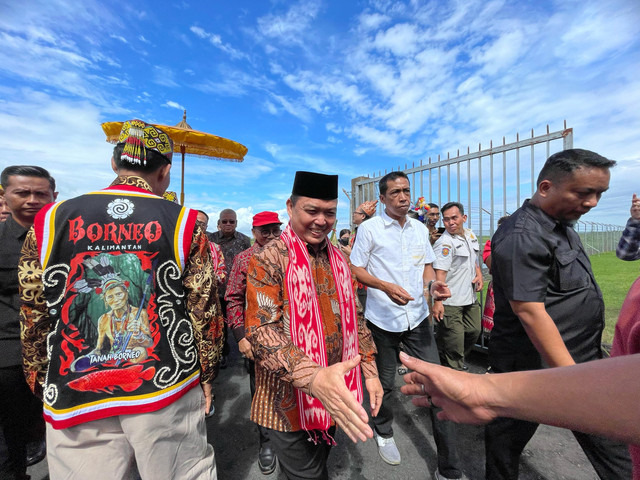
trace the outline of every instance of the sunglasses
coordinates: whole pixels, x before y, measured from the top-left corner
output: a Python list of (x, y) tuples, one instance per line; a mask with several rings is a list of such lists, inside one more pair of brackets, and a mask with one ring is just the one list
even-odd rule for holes
[(236, 222), (236, 220), (220, 220), (220, 223), (223, 224), (235, 224)]
[(280, 236), (282, 232), (280, 228), (281, 227), (263, 228), (259, 228), (259, 227), (255, 230), (259, 231), (262, 236), (268, 237), (269, 235), (273, 235), (274, 237), (278, 237)]

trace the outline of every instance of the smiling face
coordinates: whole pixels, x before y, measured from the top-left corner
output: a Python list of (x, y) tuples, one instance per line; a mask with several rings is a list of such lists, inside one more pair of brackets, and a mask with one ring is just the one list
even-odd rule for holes
[(336, 213), (338, 200), (324, 200), (307, 197), (299, 196), (294, 205), (291, 199), (287, 199), (287, 211), (290, 218), (291, 227), (298, 236), (305, 242), (313, 246), (319, 246), (324, 240), (332, 229), (336, 219)]
[(588, 168), (582, 167), (576, 169), (572, 173), (558, 181), (543, 180), (538, 187), (537, 194), (540, 198), (540, 206), (548, 215), (561, 222), (574, 222), (597, 205), (603, 193), (609, 188), (610, 173), (608, 168)]
[(385, 194), (380, 196), (380, 200), (385, 206), (385, 210), (388, 216), (396, 220), (405, 217), (410, 207), (410, 187), (409, 182), (405, 177), (400, 177), (387, 182), (387, 190)]
[(14, 219), (21, 225), (25, 227), (31, 226), (37, 213), (46, 205), (54, 201), (55, 197), (48, 179), (40, 177), (16, 175), (10, 175), (7, 184), (3, 186), (5, 190), (5, 199)]

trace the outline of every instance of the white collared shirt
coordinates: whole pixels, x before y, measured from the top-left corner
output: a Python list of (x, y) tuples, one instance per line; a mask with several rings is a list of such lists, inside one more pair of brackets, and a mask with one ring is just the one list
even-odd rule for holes
[(451, 297), (443, 301), (443, 305), (460, 306), (470, 305), (477, 302), (477, 294), (472, 282), (476, 275), (477, 259), (479, 248), (478, 240), (471, 229), (465, 228), (464, 235), (451, 235), (446, 230), (433, 246), (436, 257), (433, 268), (447, 272), (446, 281), (451, 292)]
[(363, 222), (358, 229), (356, 239), (351, 252), (350, 261), (355, 266), (364, 268), (373, 276), (381, 280), (399, 285), (407, 291), (414, 300), (403, 306), (395, 304), (383, 291), (373, 288), (368, 288), (365, 315), (366, 319), (382, 329), (391, 332), (402, 332), (414, 328), (428, 316), (429, 310), (423, 292), (423, 276), (425, 265), (430, 264), (436, 259), (429, 241), (429, 235), (426, 226), (417, 220), (407, 217), (403, 227), (395, 220), (389, 217), (383, 209), (381, 215)]

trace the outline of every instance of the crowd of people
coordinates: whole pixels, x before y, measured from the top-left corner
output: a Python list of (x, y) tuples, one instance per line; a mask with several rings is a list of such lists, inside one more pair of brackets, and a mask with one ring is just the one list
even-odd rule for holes
[[(1, 172), (0, 275), (0, 478), (25, 479), (27, 466), (47, 456), (50, 479), (216, 479), (215, 451), (207, 441), (205, 417), (214, 411), (213, 381), (226, 365), (231, 331), (248, 371), (252, 398), (250, 420), (259, 427), (255, 443), (260, 471), (267, 476), (278, 466), (288, 479), (329, 479), (327, 460), (339, 428), (354, 442), (374, 439), (382, 462), (398, 466), (403, 457), (394, 439), (394, 410), (390, 401), (400, 360), (409, 371), (401, 391), (428, 409), (438, 455), (434, 479), (464, 479), (457, 422), (485, 423), (486, 479), (517, 479), (520, 454), (541, 422), (570, 428), (602, 480), (633, 478), (628, 444), (640, 444), (640, 417), (635, 369), (640, 349), (640, 281), (635, 282), (622, 308), (612, 354), (630, 357), (603, 361), (600, 345), (604, 322), (604, 303), (588, 258), (571, 224), (595, 206), (607, 188), (614, 162), (588, 150), (565, 150), (549, 157), (539, 175), (535, 195), (501, 223), (488, 247), (495, 307), (489, 353), (490, 375), (468, 374), (465, 360), (482, 329), (478, 295), (483, 289), (479, 240), (465, 224), (467, 220), (462, 203), (425, 204), (421, 218), (411, 216), (411, 187), (406, 173), (392, 172), (379, 179), (379, 200), (363, 202), (353, 213), (354, 231), (340, 231), (338, 246), (328, 240), (337, 216), (338, 176), (298, 171), (286, 204), (289, 221), (285, 226), (275, 212), (261, 211), (252, 218), (252, 239), (237, 231), (237, 215), (232, 209), (221, 210), (215, 233), (207, 232), (209, 216), (166, 199), (174, 143), (164, 131), (139, 120), (125, 121), (110, 164), (117, 177), (107, 188), (57, 203), (55, 180), (38, 166), (9, 166)], [(626, 261), (640, 258), (640, 200), (634, 194), (630, 217), (617, 254)], [(634, 464), (640, 463), (640, 449), (630, 446)]]

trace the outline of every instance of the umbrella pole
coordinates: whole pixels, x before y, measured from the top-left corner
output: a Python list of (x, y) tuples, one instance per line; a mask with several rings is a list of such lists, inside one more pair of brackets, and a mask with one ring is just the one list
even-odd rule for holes
[(182, 167), (181, 186), (180, 203), (183, 207), (184, 205), (184, 198), (185, 196), (184, 191), (184, 187), (185, 165), (185, 146), (181, 146), (182, 162)]

